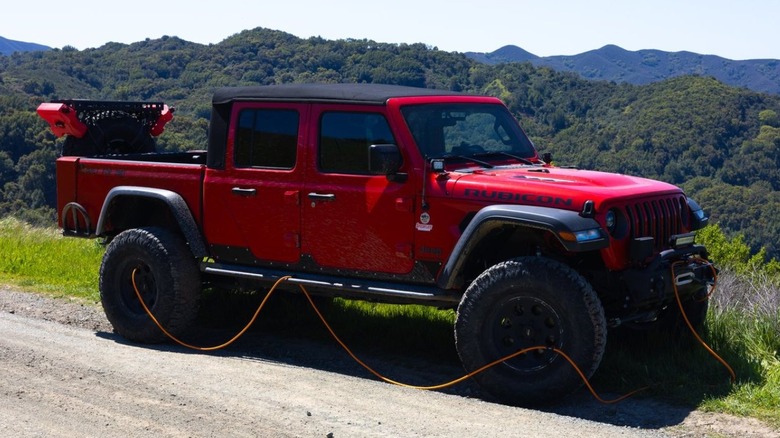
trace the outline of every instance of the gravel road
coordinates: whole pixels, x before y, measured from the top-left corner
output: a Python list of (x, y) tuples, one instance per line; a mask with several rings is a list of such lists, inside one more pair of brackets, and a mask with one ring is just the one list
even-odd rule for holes
[[(191, 437), (234, 436), (271, 437), (419, 437), (566, 436), (589, 437), (724, 436), (780, 436), (778, 432), (754, 420), (696, 412), (644, 400), (631, 400), (612, 406), (599, 405), (585, 392), (545, 412), (506, 406), (486, 400), (469, 383), (449, 392), (426, 392), (381, 383), (357, 366), (333, 344), (309, 339), (285, 339), (252, 331), (236, 345), (216, 353), (202, 354), (171, 345), (134, 345), (113, 334), (98, 306), (0, 288), (0, 437), (147, 437)], [(392, 360), (364, 356), (367, 361), (381, 361), (394, 377), (432, 379), (435, 383), (452, 374), (451, 364), (431, 364), (411, 358)], [(204, 330), (205, 338), (214, 334)]]

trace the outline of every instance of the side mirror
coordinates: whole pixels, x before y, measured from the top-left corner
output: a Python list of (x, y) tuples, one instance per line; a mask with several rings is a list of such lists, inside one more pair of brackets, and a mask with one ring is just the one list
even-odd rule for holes
[(692, 199), (688, 198), (687, 202), (690, 212), (690, 225), (689, 229), (692, 231), (698, 230), (708, 225), (709, 219), (704, 211), (697, 202)]
[(397, 145), (393, 144), (373, 144), (369, 146), (369, 173), (376, 175), (392, 175), (396, 174), (402, 165), (403, 161), (400, 151)]

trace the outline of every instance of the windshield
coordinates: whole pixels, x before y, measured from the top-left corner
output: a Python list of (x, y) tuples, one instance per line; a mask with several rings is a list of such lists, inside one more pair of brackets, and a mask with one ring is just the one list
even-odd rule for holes
[(426, 104), (405, 106), (401, 111), (421, 152), (426, 158), (467, 157), (487, 157), (494, 155), (503, 157), (530, 158), (535, 156), (534, 147), (505, 107), (493, 104)]

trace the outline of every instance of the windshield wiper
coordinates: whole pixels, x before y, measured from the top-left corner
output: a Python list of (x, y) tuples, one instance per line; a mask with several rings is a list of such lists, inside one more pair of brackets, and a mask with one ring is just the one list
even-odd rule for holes
[(445, 160), (454, 159), (459, 159), (472, 162), (478, 164), (483, 167), (488, 168), (494, 168), (494, 165), (485, 161), (474, 158), (474, 157), (462, 155), (454, 155), (448, 154), (440, 157)]
[(478, 156), (491, 155), (502, 155), (516, 160), (522, 163), (530, 165), (535, 165), (537, 164), (526, 158), (521, 157), (507, 152), (499, 151), (491, 151), (493, 152), (488, 152), (477, 154)]

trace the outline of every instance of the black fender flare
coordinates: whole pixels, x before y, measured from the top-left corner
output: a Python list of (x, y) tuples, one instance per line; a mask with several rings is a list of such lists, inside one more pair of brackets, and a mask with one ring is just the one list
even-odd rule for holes
[[(492, 205), (479, 210), (465, 229), (455, 246), (437, 281), (437, 285), (443, 289), (451, 289), (456, 287), (456, 279), (469, 255), (481, 240), (490, 232), (499, 227), (510, 225), (545, 230), (551, 232), (568, 252), (581, 252), (599, 250), (609, 246), (609, 238), (595, 219), (581, 216), (578, 212), (547, 207), (515, 205)], [(575, 233), (587, 230), (598, 230), (600, 237), (581, 242), (574, 239)]]
[(102, 206), (96, 229), (96, 236), (104, 236), (106, 232), (105, 228), (107, 218), (113, 202), (121, 197), (140, 197), (158, 200), (167, 205), (174, 217), (194, 257), (199, 259), (208, 256), (206, 246), (197, 224), (187, 204), (179, 194), (169, 190), (154, 188), (134, 186), (118, 186), (111, 189), (107, 195)]

